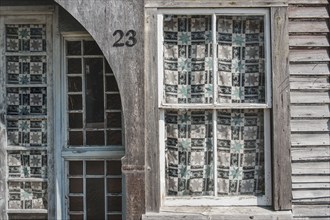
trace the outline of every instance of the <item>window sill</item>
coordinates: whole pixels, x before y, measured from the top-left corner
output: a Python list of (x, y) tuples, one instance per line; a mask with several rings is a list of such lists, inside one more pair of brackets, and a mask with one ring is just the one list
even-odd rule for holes
[(159, 213), (147, 213), (141, 218), (144, 220), (161, 220), (181, 219), (202, 220), (217, 219), (221, 220), (222, 219), (248, 220), (252, 219), (257, 220), (283, 220), (292, 219), (292, 211), (274, 211), (267, 207), (163, 207)]

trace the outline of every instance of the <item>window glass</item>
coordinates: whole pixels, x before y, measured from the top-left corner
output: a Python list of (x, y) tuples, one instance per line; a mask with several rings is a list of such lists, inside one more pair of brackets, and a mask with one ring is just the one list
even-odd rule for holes
[(270, 107), (265, 105), (266, 84), (265, 55), (265, 15), (214, 15), (163, 15), (163, 36), (161, 44), (162, 58), (161, 87), (162, 99), (160, 103), (160, 111), (164, 126), (161, 130), (164, 134), (165, 139), (160, 142), (164, 144), (165, 170), (165, 193), (168, 197), (207, 196), (265, 196), (265, 123), (269, 123), (264, 110)]
[(122, 187), (121, 165), (120, 160), (81, 160), (77, 161), (69, 161), (68, 164), (69, 169), (68, 178), (68, 196), (69, 200), (68, 213), (71, 219), (84, 219), (85, 216), (88, 219), (122, 219)]
[(113, 72), (95, 41), (87, 40), (75, 40), (71, 41), (66, 41), (66, 45), (67, 73), (66, 77), (67, 83), (66, 89), (67, 93), (68, 134), (67, 141), (68, 147), (79, 147), (95, 146), (104, 147), (110, 145), (122, 145), (122, 137), (121, 102), (118, 87)]
[(163, 54), (164, 70), (164, 101), (167, 103), (212, 103), (213, 97), (212, 70), (212, 33), (211, 16), (192, 16), (170, 15), (164, 15), (164, 24), (163, 28), (164, 32)]

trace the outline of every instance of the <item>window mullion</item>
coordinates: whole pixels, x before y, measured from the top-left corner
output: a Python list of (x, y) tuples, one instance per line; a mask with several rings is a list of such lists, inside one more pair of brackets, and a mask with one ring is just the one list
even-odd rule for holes
[(217, 196), (217, 191), (218, 186), (217, 181), (217, 137), (216, 139), (217, 135), (217, 114), (216, 110), (213, 110), (213, 165), (214, 187), (214, 195)]
[[(217, 82), (216, 78), (217, 68), (217, 64), (216, 59), (217, 55), (217, 51), (216, 46), (217, 48), (216, 28), (216, 16), (214, 13), (212, 16), (212, 61), (213, 66), (212, 70), (213, 86), (213, 104), (217, 104), (216, 94), (217, 96)], [(217, 132), (216, 117), (216, 110), (213, 110), (213, 168), (214, 188), (214, 196), (217, 196), (217, 191), (218, 186), (217, 181), (217, 141), (216, 136)]]
[(214, 13), (212, 16), (212, 53), (213, 69), (212, 67), (213, 73), (213, 103), (216, 104), (217, 102), (216, 96), (217, 94), (217, 82), (216, 78), (217, 72), (217, 58), (216, 60), (217, 54), (217, 42), (216, 25), (216, 16)]

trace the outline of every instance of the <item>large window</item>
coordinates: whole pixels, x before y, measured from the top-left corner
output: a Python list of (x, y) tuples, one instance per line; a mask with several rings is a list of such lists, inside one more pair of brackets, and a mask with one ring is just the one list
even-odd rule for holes
[[(271, 84), (270, 80), (269, 17), (267, 10), (232, 10), (228, 9), (219, 11), (188, 11), (184, 13), (173, 10), (163, 11), (158, 17), (159, 39), (159, 51), (158, 55), (160, 127), (160, 139), (161, 153), (160, 157), (161, 175), (161, 190), (162, 198), (166, 198), (163, 205), (200, 205), (200, 199), (205, 201), (204, 205), (271, 205), (270, 132)], [(199, 198), (192, 201), (191, 197)]]

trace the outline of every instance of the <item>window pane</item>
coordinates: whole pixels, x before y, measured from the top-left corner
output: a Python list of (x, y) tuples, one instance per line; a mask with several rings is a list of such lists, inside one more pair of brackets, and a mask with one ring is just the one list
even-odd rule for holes
[(120, 95), (118, 94), (108, 94), (107, 97), (107, 109), (112, 110), (121, 110), (121, 102)]
[(68, 145), (75, 146), (82, 146), (83, 144), (83, 132), (81, 131), (69, 131), (69, 138), (68, 142), (69, 141)]
[(107, 175), (121, 175), (121, 161), (119, 160), (110, 160), (112, 161), (107, 161)]
[(83, 193), (83, 179), (81, 178), (72, 178), (70, 179), (69, 180), (69, 192), (72, 193)]
[(67, 41), (67, 55), (81, 55), (81, 42), (79, 41)]
[(86, 131), (86, 145), (103, 145), (104, 147), (105, 143), (105, 137), (103, 129), (102, 131)]
[(84, 41), (84, 55), (103, 55), (102, 51), (101, 50), (95, 41)]
[(82, 90), (82, 81), (81, 77), (68, 77), (68, 92), (81, 92)]
[(107, 181), (107, 187), (108, 193), (117, 194), (123, 192), (121, 191), (122, 189), (121, 190), (122, 183), (122, 179), (120, 178), (108, 178)]
[(80, 74), (82, 73), (81, 58), (72, 58), (68, 59), (68, 74)]
[(69, 205), (70, 211), (81, 211), (85, 210), (83, 208), (83, 197), (76, 197), (70, 196), (69, 199)]
[(104, 175), (104, 161), (86, 161), (86, 174), (89, 175)]
[(87, 215), (87, 219), (104, 219), (105, 214), (105, 210), (104, 183), (104, 179), (102, 178), (87, 178), (86, 181), (86, 191)]
[(220, 103), (265, 103), (265, 63), (264, 40), (264, 21), (263, 16), (217, 16), (217, 44), (218, 72), (217, 76), (218, 84), (218, 94), (217, 101)]
[(163, 46), (164, 54), (163, 53), (164, 61), (164, 98), (166, 103), (213, 103), (212, 66), (212, 29), (211, 16), (164, 15), (164, 24), (163, 28), (164, 42)]
[(69, 175), (83, 175), (83, 162), (81, 161), (70, 161), (69, 164)]
[(107, 131), (107, 145), (122, 145), (122, 135), (121, 130), (109, 130), (111, 131)]
[(69, 95), (68, 102), (69, 111), (70, 110), (82, 110), (82, 96), (80, 95)]
[(111, 212), (121, 212), (122, 210), (122, 197), (120, 196), (110, 196), (106, 199), (108, 199), (108, 211)]
[(167, 194), (171, 196), (175, 195), (182, 196), (195, 195), (193, 196), (204, 195), (213, 195), (213, 148), (212, 135), (213, 131), (212, 118), (212, 111), (165, 111), (165, 132), (166, 140), (165, 145), (166, 161), (166, 170)]
[(264, 193), (264, 118), (263, 110), (239, 110), (219, 110), (217, 113), (217, 133), (218, 169), (217, 182), (218, 180), (218, 195), (259, 195)]
[(69, 127), (72, 128), (81, 128), (83, 127), (83, 123), (82, 119), (83, 115), (82, 113), (70, 113), (69, 116)]
[[(103, 58), (89, 58), (85, 60), (86, 90), (85, 94), (86, 94), (86, 124), (92, 123), (91, 127), (104, 127), (104, 94), (103, 87), (104, 89), (103, 82)], [(95, 124), (95, 123), (99, 123), (99, 126)]]

